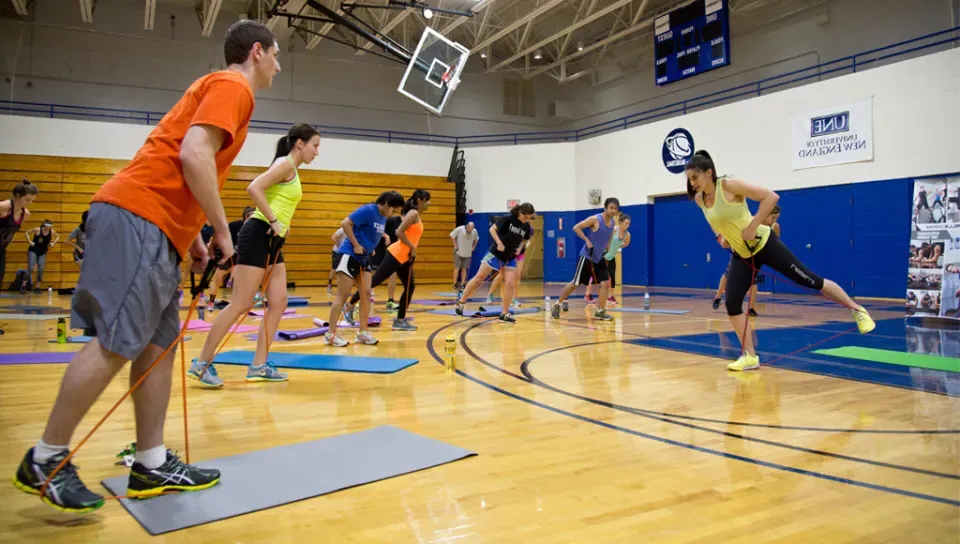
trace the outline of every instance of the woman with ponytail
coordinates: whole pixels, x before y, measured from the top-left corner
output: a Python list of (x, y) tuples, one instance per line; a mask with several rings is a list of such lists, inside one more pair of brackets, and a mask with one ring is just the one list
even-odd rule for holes
[[(743, 353), (738, 360), (728, 365), (729, 370), (741, 371), (759, 368), (760, 363), (750, 331), (748, 317), (742, 313), (743, 300), (760, 268), (767, 265), (797, 284), (816, 291), (850, 309), (860, 332), (865, 334), (875, 329), (875, 323), (864, 308), (853, 301), (839, 285), (812, 272), (787, 248), (773, 229), (764, 223), (776, 208), (779, 196), (771, 190), (736, 179), (718, 178), (713, 160), (706, 151), (700, 150), (695, 153), (686, 166), (687, 194), (700, 208), (722, 247), (732, 250), (734, 258), (728, 267), (726, 289), (726, 308), (731, 323), (741, 342)], [(746, 201), (748, 199), (759, 202), (757, 214), (751, 217)]]
[[(423, 232), (421, 214), (429, 208), (431, 196), (427, 190), (417, 189), (405, 203), (401, 216), (401, 221), (396, 230), (397, 241), (387, 247), (385, 257), (376, 271), (371, 282), (371, 290), (384, 282), (394, 274), (399, 277), (403, 285), (403, 292), (401, 293), (397, 316), (393, 321), (392, 331), (415, 331), (416, 327), (406, 320), (406, 313), (411, 301), (415, 286), (413, 268), (418, 244)], [(361, 295), (359, 290), (342, 309), (345, 319), (352, 324), (356, 323), (354, 312)]]
[[(13, 241), (15, 233), (19, 231), (24, 221), (30, 217), (30, 213), (27, 208), (33, 203), (38, 193), (37, 187), (27, 180), (24, 179), (12, 189), (13, 198), (9, 200), (0, 202), (0, 289), (2, 289), (5, 270), (6, 247)], [(0, 329), (0, 336), (4, 331)]]
[(502, 304), (502, 310), (498, 320), (502, 323), (514, 324), (515, 320), (508, 312), (515, 293), (517, 266), (517, 258), (528, 231), (526, 227), (535, 216), (534, 206), (528, 202), (514, 206), (509, 213), (490, 227), (491, 244), (488, 252), (483, 259), (477, 274), (470, 280), (456, 302), (455, 314), (463, 316), (464, 306), (471, 295), (477, 290), (491, 272), (497, 271), (504, 274)]
[(267, 345), (274, 336), (287, 304), (287, 273), (281, 248), (287, 236), (294, 213), (302, 197), (302, 190), (298, 170), (301, 165), (311, 163), (318, 154), (321, 137), (317, 130), (305, 123), (292, 126), (287, 135), (279, 140), (274, 160), (270, 167), (248, 185), (247, 191), (257, 209), (239, 230), (236, 246), (237, 262), (233, 275), (233, 294), (229, 303), (220, 313), (214, 321), (199, 357), (193, 361), (188, 374), (206, 387), (220, 388), (223, 383), (211, 361), (216, 348), (238, 318), (251, 309), (268, 267), (272, 267), (268, 285), (262, 287), (270, 306), (261, 321), (256, 352), (247, 372), (246, 381), (286, 381), (289, 375), (279, 372), (268, 359)]

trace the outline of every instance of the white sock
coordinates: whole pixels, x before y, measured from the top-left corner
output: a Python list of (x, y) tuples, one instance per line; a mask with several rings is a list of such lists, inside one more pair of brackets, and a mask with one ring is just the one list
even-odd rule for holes
[(41, 439), (34, 448), (33, 457), (34, 462), (38, 464), (45, 464), (49, 459), (65, 450), (70, 448), (66, 445), (60, 446), (47, 444)]
[(158, 469), (166, 460), (166, 447), (162, 444), (156, 447), (143, 451), (137, 450), (135, 454), (135, 460), (148, 469)]

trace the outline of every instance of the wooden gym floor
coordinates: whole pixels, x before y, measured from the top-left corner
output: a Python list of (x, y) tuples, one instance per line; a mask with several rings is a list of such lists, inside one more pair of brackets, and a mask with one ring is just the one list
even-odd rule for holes
[[(243, 366), (219, 367), (227, 385), (220, 391), (201, 390), (188, 382), (191, 458), (208, 459), (367, 429), (386, 423), (478, 452), (478, 457), (284, 506), (153, 538), (115, 501), (82, 519), (60, 514), (6, 484), (0, 487), (0, 540), (7, 542), (306, 542), (624, 542), (957, 542), (960, 516), (960, 401), (954, 380), (918, 374), (917, 387), (884, 385), (773, 366), (745, 374), (727, 373), (724, 359), (641, 345), (633, 341), (730, 330), (724, 312), (712, 310), (708, 292), (653, 297), (654, 309), (691, 310), (683, 315), (616, 313), (612, 324), (587, 320), (581, 289), (561, 321), (544, 320), (544, 314), (520, 315), (516, 326), (425, 313), (426, 307), (415, 306), (415, 334), (378, 330), (379, 347), (349, 346), (342, 354), (417, 357), (420, 363), (391, 376), (292, 370), (287, 384), (246, 384)], [(9, 479), (23, 454), (39, 438), (66, 365), (0, 366), (0, 461)], [(793, 297), (797, 302), (764, 303), (761, 296), (759, 329), (808, 330), (825, 338), (848, 329), (826, 323), (835, 319), (853, 327), (848, 312), (812, 297)], [(100, 479), (125, 473), (113, 456), (133, 439), (132, 408), (122, 407), (81, 451), (76, 460), (86, 484), (101, 493)], [(0, 341), (4, 352), (76, 350), (78, 345), (54, 345), (55, 321), (10, 320)], [(184, 449), (178, 370), (167, 425), (167, 447)], [(126, 389), (126, 376), (116, 379), (79, 428), (79, 440)], [(449, 374), (439, 362), (447, 334), (458, 336), (458, 372)], [(276, 351), (330, 352), (319, 338), (275, 345)], [(880, 303), (872, 313), (876, 319), (904, 317), (894, 304)], [(524, 285), (526, 305), (542, 304), (543, 285)], [(291, 293), (321, 304), (329, 299), (324, 289), (301, 289)], [(627, 288), (620, 304), (642, 307), (640, 290)], [(196, 356), (205, 333), (191, 332), (187, 356)], [(420, 285), (419, 299), (450, 289), (450, 285)], [(326, 318), (329, 306), (298, 307), (298, 312)], [(237, 335), (228, 348), (253, 349), (253, 343)], [(309, 320), (287, 320), (280, 328), (308, 328)], [(32, 304), (47, 305), (47, 293), (33, 297)], [(284, 478), (283, 467), (263, 467)], [(849, 344), (868, 337), (848, 334)], [(555, 299), (560, 286), (546, 286)], [(378, 307), (387, 297), (378, 289)], [(65, 296), (53, 304), (67, 307)]]

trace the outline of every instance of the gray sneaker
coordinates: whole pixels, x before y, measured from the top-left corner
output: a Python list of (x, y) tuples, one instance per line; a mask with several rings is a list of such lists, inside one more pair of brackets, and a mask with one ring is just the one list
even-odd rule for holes
[(346, 347), (348, 344), (348, 342), (338, 335), (327, 332), (324, 337), (327, 344), (336, 347)]
[(561, 308), (559, 304), (555, 305), (554, 305), (551, 311), (551, 317), (555, 319), (559, 319), (560, 317)]
[(366, 345), (376, 345), (378, 342), (378, 340), (374, 338), (372, 334), (366, 331), (362, 332), (358, 332), (355, 338), (355, 342)]
[(354, 315), (354, 307), (348, 304), (350, 303), (345, 303), (342, 309), (342, 314), (345, 321), (351, 325), (356, 325), (356, 319)]
[(405, 319), (395, 319), (392, 326), (392, 330), (397, 331), (416, 331), (417, 327), (411, 324)]
[(489, 293), (486, 299), (487, 304), (493, 304), (494, 302), (494, 297), (493, 293)]
[(277, 370), (273, 363), (267, 362), (261, 366), (249, 366), (245, 381), (252, 382), (258, 382), (262, 381), (273, 382), (288, 381), (288, 374), (280, 372)]
[(197, 359), (193, 359), (192, 364), (188, 372), (188, 376), (192, 379), (199, 381), (202, 386), (209, 388), (218, 388), (224, 385), (223, 380), (219, 377), (214, 364), (201, 361)]
[(601, 309), (602, 310), (598, 310), (595, 314), (593, 318), (606, 321), (612, 321), (613, 319), (606, 311)]

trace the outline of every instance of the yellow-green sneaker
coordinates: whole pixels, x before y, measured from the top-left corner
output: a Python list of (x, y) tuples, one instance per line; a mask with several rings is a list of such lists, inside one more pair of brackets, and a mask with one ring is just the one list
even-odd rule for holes
[(874, 321), (866, 310), (861, 305), (857, 310), (853, 310), (853, 317), (857, 324), (860, 334), (866, 334), (872, 331), (876, 326)]
[(728, 364), (727, 369), (733, 371), (743, 371), (757, 369), (760, 367), (760, 361), (758, 355), (750, 355), (745, 353), (733, 363)]

